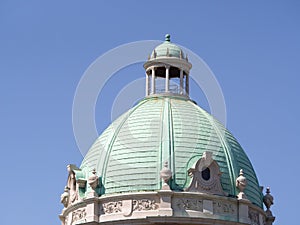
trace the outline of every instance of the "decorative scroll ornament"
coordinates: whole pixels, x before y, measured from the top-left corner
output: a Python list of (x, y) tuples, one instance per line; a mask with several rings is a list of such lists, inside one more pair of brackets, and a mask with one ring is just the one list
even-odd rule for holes
[(64, 208), (67, 208), (69, 203), (70, 194), (69, 193), (69, 189), (66, 185), (63, 193), (61, 196), (61, 202), (64, 206)]
[(247, 185), (247, 181), (246, 177), (244, 177), (243, 171), (241, 168), (239, 175), (239, 176), (236, 180), (236, 186), (239, 190), (240, 191), (238, 195), (237, 194), (238, 199), (247, 199), (246, 194), (245, 196), (244, 189), (245, 189)]
[(190, 168), (188, 171), (189, 177), (190, 175), (193, 179), (190, 185), (186, 190), (186, 191), (195, 192), (202, 192), (212, 194), (223, 195), (227, 195), (223, 190), (222, 188), (220, 179), (222, 174), (219, 168), (219, 166), (215, 160), (213, 160), (211, 152), (204, 152), (202, 158), (197, 161), (195, 168)]
[(251, 222), (251, 225), (260, 225), (259, 220), (259, 214), (258, 212), (251, 209), (249, 209), (249, 218)]
[(229, 215), (234, 215), (236, 213), (237, 209), (235, 205), (234, 204), (230, 204), (225, 202), (214, 202), (214, 212), (217, 214), (226, 215), (231, 214)]
[(175, 205), (180, 209), (188, 210), (201, 211), (202, 213), (203, 209), (203, 201), (198, 199), (185, 198), (181, 198), (176, 200)]
[(73, 212), (72, 213), (72, 223), (75, 223), (73, 222), (79, 221), (85, 219), (86, 216), (86, 212), (84, 207), (83, 209), (79, 209)]
[(115, 201), (117, 202), (112, 202), (104, 203), (103, 205), (103, 209), (105, 214), (109, 214), (122, 212), (122, 201)]
[(266, 225), (272, 225), (275, 220), (275, 217), (273, 215), (271, 210), (270, 209), (271, 207), (274, 203), (274, 199), (272, 195), (270, 193), (270, 187), (267, 187), (266, 189), (266, 193), (263, 198), (264, 205), (265, 205), (267, 209), (266, 212), (266, 217), (267, 215), (266, 221)]
[(170, 185), (169, 187), (168, 182), (172, 176), (172, 172), (171, 171), (168, 167), (168, 162), (166, 161), (164, 165), (164, 167), (160, 172), (160, 177), (163, 181), (164, 182), (162, 188), (164, 190), (170, 190)]
[(155, 201), (156, 200), (143, 199), (141, 200), (133, 200), (133, 211), (154, 210), (155, 210), (159, 207), (158, 206)]

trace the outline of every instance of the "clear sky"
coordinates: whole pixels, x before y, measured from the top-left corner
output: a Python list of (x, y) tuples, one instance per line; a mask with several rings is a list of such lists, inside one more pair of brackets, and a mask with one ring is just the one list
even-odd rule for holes
[[(300, 107), (299, 103), (300, 59), (300, 1), (291, 1), (135, 1), (76, 1), (1, 0), (0, 5), (0, 140), (1, 161), (0, 165), (1, 177), (1, 224), (6, 225), (61, 224), (57, 216), (61, 211), (60, 196), (66, 183), (67, 175), (66, 166), (71, 163), (79, 166), (82, 160), (82, 156), (76, 144), (72, 126), (72, 106), (75, 90), (84, 72), (92, 62), (107, 51), (122, 44), (143, 40), (163, 40), (165, 33), (171, 33), (173, 42), (178, 43), (194, 51), (208, 64), (218, 80), (225, 98), (227, 110), (227, 127), (236, 137), (250, 158), (255, 169), (261, 185), (270, 187), (276, 203), (271, 209), (276, 217), (276, 224), (297, 225), (300, 196), (298, 190), (300, 185), (299, 172), (299, 123)], [(100, 133), (110, 122), (110, 112), (114, 94), (121, 88), (133, 79), (144, 76), (142, 65), (137, 63), (136, 67), (124, 69), (110, 79), (110, 88), (104, 89), (99, 98), (96, 109), (97, 117), (97, 128)], [(204, 108), (209, 110), (205, 99), (192, 90), (192, 97)]]

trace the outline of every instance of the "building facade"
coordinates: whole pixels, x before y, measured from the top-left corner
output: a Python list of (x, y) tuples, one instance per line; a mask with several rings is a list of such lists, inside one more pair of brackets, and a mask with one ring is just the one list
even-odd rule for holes
[(250, 161), (241, 146), (229, 131), (218, 121), (189, 98), (189, 74), (192, 67), (186, 54), (176, 45), (170, 42), (170, 36), (166, 35), (165, 42), (155, 48), (144, 65), (146, 73), (146, 95), (144, 99), (113, 122), (99, 137), (91, 147), (80, 166), (68, 165), (68, 177), (67, 184), (61, 197), (61, 201), (64, 207), (59, 217), (63, 225), (87, 224), (91, 225), (102, 224), (120, 224), (125, 225), (140, 224), (203, 224), (236, 225), (240, 224), (263, 225), (272, 225), (275, 219), (270, 209), (273, 200), (268, 187), (264, 196), (263, 189), (259, 184), (254, 170)]

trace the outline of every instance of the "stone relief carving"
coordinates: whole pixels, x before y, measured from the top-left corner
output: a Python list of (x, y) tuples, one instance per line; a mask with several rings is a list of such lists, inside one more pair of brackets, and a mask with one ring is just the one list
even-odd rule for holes
[(103, 203), (103, 210), (105, 214), (109, 214), (122, 212), (122, 201), (117, 201), (113, 202)]
[(219, 166), (215, 160), (213, 160), (211, 152), (204, 152), (202, 158), (197, 161), (195, 168), (191, 168), (188, 170), (188, 174), (192, 177), (192, 181), (190, 185), (186, 190), (186, 191), (195, 192), (202, 192), (211, 194), (226, 195), (227, 195), (223, 190), (222, 188), (220, 179), (222, 174), (219, 168)]
[(203, 204), (202, 200), (192, 199), (178, 199), (175, 201), (175, 205), (180, 209), (188, 210), (203, 211)]
[(259, 213), (255, 211), (250, 208), (249, 209), (249, 218), (251, 222), (251, 225), (260, 225), (259, 220)]
[(75, 222), (80, 220), (84, 220), (86, 216), (86, 212), (84, 207), (83, 209), (79, 209), (73, 212), (72, 213), (72, 220), (71, 224)]
[(217, 214), (235, 214), (237, 209), (236, 210), (236, 206), (233, 205), (228, 203), (219, 202), (215, 202), (213, 203), (214, 205), (214, 212)]
[(154, 201), (156, 200), (142, 199), (140, 200), (133, 200), (133, 211), (137, 211), (150, 210), (156, 210), (158, 208), (158, 204)]

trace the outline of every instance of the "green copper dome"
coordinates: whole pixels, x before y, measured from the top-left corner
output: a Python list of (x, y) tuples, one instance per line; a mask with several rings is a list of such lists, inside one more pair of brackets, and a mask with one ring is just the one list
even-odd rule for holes
[(183, 58), (183, 52), (180, 47), (170, 42), (170, 35), (168, 34), (166, 35), (165, 36), (165, 41), (161, 44), (156, 47), (152, 53), (151, 58), (162, 57), (166, 56), (171, 57)]
[(204, 151), (209, 151), (213, 153), (213, 157), (220, 167), (222, 173), (221, 182), (223, 190), (233, 197), (237, 195), (235, 181), (239, 174), (239, 170), (243, 168), (244, 174), (248, 181), (245, 193), (250, 201), (262, 208), (262, 195), (255, 172), (247, 156), (237, 141), (228, 130), (208, 113), (193, 102), (185, 98), (172, 96), (147, 97), (121, 116), (109, 126), (95, 142), (90, 149), (82, 162), (81, 169), (90, 171), (95, 168), (102, 181), (106, 194), (136, 191), (149, 191), (161, 189), (161, 181), (159, 173), (163, 166), (165, 161), (169, 161), (169, 167), (173, 174), (173, 186), (178, 190), (187, 188), (191, 182), (187, 172), (201, 157)]

